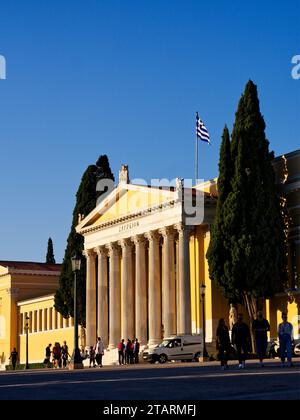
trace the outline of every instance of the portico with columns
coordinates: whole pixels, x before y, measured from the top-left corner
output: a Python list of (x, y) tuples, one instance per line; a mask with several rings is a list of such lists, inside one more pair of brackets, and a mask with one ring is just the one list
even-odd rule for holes
[[(176, 334), (186, 334), (199, 331), (193, 300), (196, 296), (191, 297), (191, 289), (195, 290), (195, 278), (191, 279), (190, 258), (190, 243), (196, 227), (186, 223), (186, 209), (183, 204), (183, 188), (181, 180), (177, 180), (176, 187), (160, 188), (131, 184), (128, 179), (128, 167), (122, 166), (119, 185), (86, 217), (78, 225), (77, 232), (84, 235), (87, 267), (86, 292), (86, 347), (94, 345), (96, 336), (100, 336), (108, 349), (115, 349), (123, 337), (125, 341), (137, 337), (142, 345), (151, 347), (160, 343), (163, 338)], [(212, 220), (214, 206), (209, 206), (204, 217)], [(205, 199), (212, 204), (213, 198), (208, 195)], [(203, 195), (203, 192), (194, 190), (193, 194)], [(204, 218), (203, 226), (208, 225)]]

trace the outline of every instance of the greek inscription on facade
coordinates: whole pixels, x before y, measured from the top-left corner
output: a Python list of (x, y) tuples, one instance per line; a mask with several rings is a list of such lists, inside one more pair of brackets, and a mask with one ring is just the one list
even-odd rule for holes
[(123, 225), (119, 227), (119, 232), (122, 232), (127, 231), (139, 226), (139, 222), (137, 221), (133, 222), (131, 222), (127, 224)]

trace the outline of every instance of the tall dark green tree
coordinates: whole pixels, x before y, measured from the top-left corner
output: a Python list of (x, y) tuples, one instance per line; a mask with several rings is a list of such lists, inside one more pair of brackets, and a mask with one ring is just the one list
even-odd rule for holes
[(46, 257), (46, 263), (51, 264), (55, 264), (56, 262), (54, 257), (53, 244), (51, 237), (48, 240), (47, 254)]
[[(245, 304), (251, 322), (256, 315), (258, 298), (270, 298), (282, 288), (283, 284), (286, 280), (286, 253), (284, 227), (280, 206), (280, 199), (276, 189), (274, 172), (272, 164), (273, 154), (269, 152), (269, 143), (265, 135), (265, 123), (260, 111), (257, 89), (253, 82), (249, 80), (239, 103), (232, 135), (231, 148), (231, 161), (229, 168), (231, 181), (229, 188), (223, 197), (220, 190), (221, 198), (217, 213), (215, 228), (218, 234), (212, 234), (212, 241), (207, 255), (209, 264), (210, 276), (220, 287), (227, 298), (238, 300)], [(226, 179), (225, 185), (227, 189), (228, 183), (225, 167), (220, 164), (220, 177)], [(221, 156), (220, 161), (225, 162), (221, 147)]]
[[(65, 317), (73, 316), (73, 312), (74, 302), (73, 298), (74, 292), (74, 276), (72, 272), (71, 261), (71, 257), (76, 253), (81, 255), (84, 248), (84, 240), (83, 236), (77, 233), (75, 229), (78, 223), (78, 215), (86, 216), (95, 208), (98, 197), (106, 191), (96, 191), (97, 182), (102, 179), (109, 179), (114, 181), (114, 177), (110, 168), (108, 159), (106, 155), (101, 155), (95, 165), (91, 165), (87, 168), (82, 177), (81, 182), (76, 195), (76, 203), (73, 212), (73, 216), (70, 234), (69, 234), (61, 271), (59, 286), (55, 296), (55, 308)], [(77, 276), (77, 291), (78, 315), (79, 323), (85, 326), (85, 308), (86, 286), (86, 264), (85, 257), (81, 257), (81, 268)]]
[(233, 170), (231, 155), (230, 133), (226, 125), (223, 132), (220, 150), (218, 184), (218, 198), (215, 221), (211, 228), (211, 238), (207, 254), (209, 265), (210, 275), (215, 281), (226, 297), (231, 301), (236, 301), (236, 296), (227, 286), (228, 281), (227, 276), (227, 262), (230, 257), (227, 247), (223, 247), (226, 240), (226, 232), (223, 232), (224, 226), (224, 204), (231, 190), (231, 182)]

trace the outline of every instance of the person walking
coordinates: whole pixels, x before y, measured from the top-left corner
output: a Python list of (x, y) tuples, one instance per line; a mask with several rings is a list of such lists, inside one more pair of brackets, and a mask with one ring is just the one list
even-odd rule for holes
[(123, 365), (124, 363), (124, 354), (125, 348), (124, 339), (122, 339), (118, 344), (118, 351), (119, 361), (119, 365)]
[(54, 366), (55, 369), (59, 369), (61, 365), (61, 347), (59, 343), (57, 342), (55, 342), (55, 344), (53, 348), (53, 352)]
[(97, 340), (95, 347), (96, 361), (98, 365), (98, 366), (102, 367), (102, 358), (104, 354), (104, 345), (100, 337), (98, 337)]
[(63, 345), (61, 348), (62, 365), (63, 368), (65, 368), (67, 367), (68, 357), (70, 356), (68, 351), (68, 347), (66, 343), (66, 340), (65, 342), (64, 340)]
[(279, 339), (280, 347), (281, 367), (285, 365), (285, 357), (287, 356), (288, 367), (292, 367), (293, 366), (292, 361), (292, 353), (293, 331), (293, 325), (289, 322), (287, 320), (287, 314), (283, 312), (282, 315), (282, 320), (283, 322), (279, 324), (278, 329), (278, 335)]
[(50, 363), (51, 353), (52, 353), (51, 348), (52, 344), (50, 343), (49, 343), (45, 350), (45, 356), (44, 363), (48, 369), (50, 367)]
[(216, 333), (216, 347), (219, 352), (219, 357), (221, 364), (221, 369), (224, 370), (228, 368), (228, 364), (227, 364), (230, 352), (230, 341), (229, 330), (227, 326), (226, 325), (224, 318), (220, 318)]
[(135, 338), (134, 343), (133, 353), (134, 357), (134, 363), (138, 364), (139, 362), (139, 356), (140, 344), (137, 338)]
[(254, 334), (255, 338), (256, 346), (256, 350), (258, 357), (260, 361), (260, 367), (264, 367), (263, 361), (264, 357), (265, 359), (268, 340), (267, 332), (270, 331), (270, 325), (268, 321), (263, 317), (263, 315), (262, 311), (258, 311), (257, 315), (257, 319), (254, 320), (252, 324), (252, 330)]
[(238, 368), (243, 370), (245, 367), (245, 363), (248, 353), (251, 348), (251, 339), (249, 326), (243, 321), (243, 314), (239, 313), (237, 318), (237, 322), (233, 325), (232, 332), (232, 344), (236, 346), (239, 363)]
[(16, 369), (16, 365), (18, 360), (18, 353), (15, 347), (14, 347), (9, 358), (11, 361), (13, 369), (14, 370)]

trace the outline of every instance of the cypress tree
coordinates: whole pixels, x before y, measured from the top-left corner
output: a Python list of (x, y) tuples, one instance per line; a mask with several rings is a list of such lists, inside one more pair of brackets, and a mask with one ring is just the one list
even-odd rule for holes
[(225, 126), (223, 132), (220, 150), (218, 184), (218, 198), (215, 221), (211, 228), (211, 237), (209, 247), (207, 253), (207, 257), (209, 265), (209, 270), (210, 276), (217, 284), (223, 293), (229, 300), (234, 301), (235, 299), (235, 294), (226, 287), (228, 282), (227, 275), (227, 262), (229, 258), (228, 251), (224, 246), (224, 242), (226, 241), (226, 232), (223, 234), (224, 220), (223, 207), (231, 190), (232, 165), (231, 152), (230, 135), (227, 126)]
[(54, 257), (53, 244), (51, 237), (48, 240), (47, 254), (46, 257), (46, 263), (51, 264), (55, 264), (56, 262)]
[(218, 283), (226, 296), (241, 300), (245, 304), (251, 322), (257, 311), (257, 299), (262, 298), (270, 298), (281, 289), (285, 281), (286, 259), (284, 225), (280, 207), (280, 200), (276, 190), (274, 170), (272, 165), (273, 153), (269, 153), (269, 143), (265, 135), (265, 123), (260, 111), (257, 89), (253, 82), (249, 81), (240, 100), (233, 129), (231, 147), (232, 170), (230, 191), (222, 205), (221, 214), (216, 221), (220, 220), (222, 236), (222, 246), (215, 248), (215, 253), (224, 253), (224, 264), (217, 269), (212, 260), (220, 257), (212, 256), (213, 244), (209, 252), (210, 276)]
[[(74, 208), (71, 229), (67, 242), (67, 246), (65, 251), (59, 283), (59, 287), (55, 296), (55, 308), (65, 317), (73, 316), (73, 312), (74, 302), (73, 298), (74, 286), (74, 276), (71, 265), (71, 257), (76, 253), (81, 255), (84, 248), (84, 240), (83, 236), (77, 233), (75, 229), (78, 223), (78, 214), (86, 216), (95, 208), (97, 200), (103, 192), (96, 192), (96, 186), (98, 181), (105, 178), (115, 180), (110, 168), (108, 159), (106, 155), (101, 155), (95, 165), (90, 165), (83, 174), (80, 185), (76, 194), (76, 203)], [(78, 319), (80, 324), (85, 325), (85, 308), (86, 286), (86, 265), (85, 256), (81, 257), (81, 268), (77, 275), (77, 291)]]

